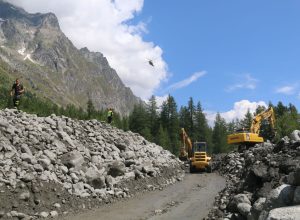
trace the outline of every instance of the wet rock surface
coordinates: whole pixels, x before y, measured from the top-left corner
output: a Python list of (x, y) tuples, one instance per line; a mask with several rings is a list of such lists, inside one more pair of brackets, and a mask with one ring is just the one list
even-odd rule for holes
[(0, 112), (0, 219), (28, 219), (53, 218), (73, 212), (98, 207), (105, 203), (109, 203), (120, 199), (132, 197), (136, 193), (161, 188), (180, 180), (184, 174), (182, 163), (169, 152), (154, 144), (147, 141), (139, 135), (131, 132), (125, 132), (95, 120), (86, 121), (74, 120), (63, 116), (59, 117), (54, 115), (45, 118), (7, 109)]
[(269, 143), (269, 142), (258, 144), (253, 147), (241, 152), (234, 151), (226, 155), (220, 155), (215, 158), (216, 169), (227, 179), (227, 187), (217, 196), (214, 208), (206, 219), (258, 220), (283, 219), (300, 219), (299, 200), (300, 172), (300, 131), (294, 131), (290, 137), (285, 137), (276, 144)]

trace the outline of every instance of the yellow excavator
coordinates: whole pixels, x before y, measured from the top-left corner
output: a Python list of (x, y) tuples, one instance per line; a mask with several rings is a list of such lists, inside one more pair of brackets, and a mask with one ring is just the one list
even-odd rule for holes
[(188, 161), (190, 156), (192, 155), (192, 148), (193, 148), (191, 139), (189, 137), (185, 131), (185, 129), (183, 128), (181, 128), (180, 139), (181, 137), (181, 145), (182, 143), (179, 154), (179, 159), (182, 161)]
[(274, 132), (275, 122), (275, 115), (274, 111), (272, 107), (271, 107), (266, 110), (256, 115), (253, 119), (251, 125), (250, 130), (248, 131), (244, 129), (243, 130), (236, 133), (228, 135), (227, 140), (228, 144), (235, 144), (248, 146), (248, 147), (256, 144), (264, 142), (264, 138), (259, 136), (261, 124), (263, 120), (268, 120), (271, 127)]
[(187, 134), (184, 128), (182, 128), (181, 131), (181, 139), (182, 145), (180, 149), (179, 158), (180, 160), (189, 162), (190, 172), (192, 173), (199, 170), (205, 170), (210, 173), (212, 170), (211, 161), (211, 157), (208, 156), (207, 151), (207, 147), (206, 142), (195, 142), (194, 145), (193, 145), (191, 140)]

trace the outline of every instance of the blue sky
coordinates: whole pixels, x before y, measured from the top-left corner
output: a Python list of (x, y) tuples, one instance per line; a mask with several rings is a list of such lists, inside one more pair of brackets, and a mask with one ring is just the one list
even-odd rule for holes
[(156, 95), (164, 95), (164, 88), (188, 77), (195, 72), (206, 71), (205, 75), (186, 87), (169, 92), (175, 97), (179, 105), (185, 105), (191, 95), (195, 101), (200, 101), (205, 109), (222, 112), (230, 110), (235, 102), (246, 99), (252, 102), (263, 101), (276, 103), (280, 100), (286, 103), (293, 102), (300, 110), (300, 82), (299, 78), (300, 68), (300, 1), (258, 0), (245, 1), (235, 0), (226, 1), (222, 0), (192, 0), (188, 1), (154, 0), (145, 0), (142, 12), (138, 14), (134, 21), (141, 20), (147, 22), (148, 33), (143, 35), (144, 40), (154, 42), (162, 48), (164, 59), (168, 65), (168, 70), (172, 75), (167, 82), (155, 91)]
[[(211, 125), (217, 111), (228, 121), (243, 117), (248, 108), (253, 112), (258, 105), (266, 105), (270, 101), (275, 104), (281, 100), (284, 104), (293, 103), (300, 111), (300, 81), (299, 77), (300, 67), (300, 0), (294, 0), (154, 0), (41, 0), (6, 0), (21, 7), (32, 13), (41, 12), (54, 12), (57, 16), (62, 30), (78, 48), (87, 47), (91, 50), (102, 52), (116, 71), (126, 86), (130, 87), (135, 94), (145, 100), (153, 94), (161, 100), (169, 93), (174, 96), (179, 106), (187, 104), (189, 97), (193, 97), (195, 102), (200, 101), (207, 114)], [(155, 67), (149, 66), (146, 59), (153, 59)]]

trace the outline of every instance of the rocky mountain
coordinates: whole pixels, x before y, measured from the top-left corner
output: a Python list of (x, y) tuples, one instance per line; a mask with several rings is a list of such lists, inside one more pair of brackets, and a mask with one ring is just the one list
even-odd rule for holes
[(57, 17), (52, 13), (42, 14), (41, 13), (31, 14), (20, 8), (6, 2), (0, 0), (0, 59), (18, 72), (22, 73), (21, 78), (24, 83), (37, 94), (41, 97), (45, 97), (60, 105), (65, 106), (69, 104), (73, 104), (78, 107), (86, 108), (86, 104), (89, 98), (93, 101), (94, 106), (98, 109), (112, 107), (122, 115), (128, 114), (135, 104), (140, 102), (140, 99), (133, 95), (132, 91), (124, 85), (115, 70), (111, 68), (106, 58), (99, 52), (91, 52), (87, 48), (77, 49), (61, 30), (59, 24)]

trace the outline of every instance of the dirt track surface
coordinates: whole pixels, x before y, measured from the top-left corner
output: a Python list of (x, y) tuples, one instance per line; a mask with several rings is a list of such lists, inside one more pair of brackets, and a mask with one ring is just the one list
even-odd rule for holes
[(218, 192), (224, 188), (226, 183), (222, 177), (214, 173), (211, 174), (201, 173), (195, 174), (187, 174), (184, 180), (166, 188), (161, 191), (154, 191), (139, 195), (134, 198), (104, 206), (96, 210), (90, 211), (74, 216), (70, 216), (60, 219), (67, 220), (108, 220), (106, 219), (115, 220), (163, 220), (167, 219), (178, 220), (186, 219), (193, 220), (200, 220), (205, 217), (206, 217), (213, 205), (214, 199)]

